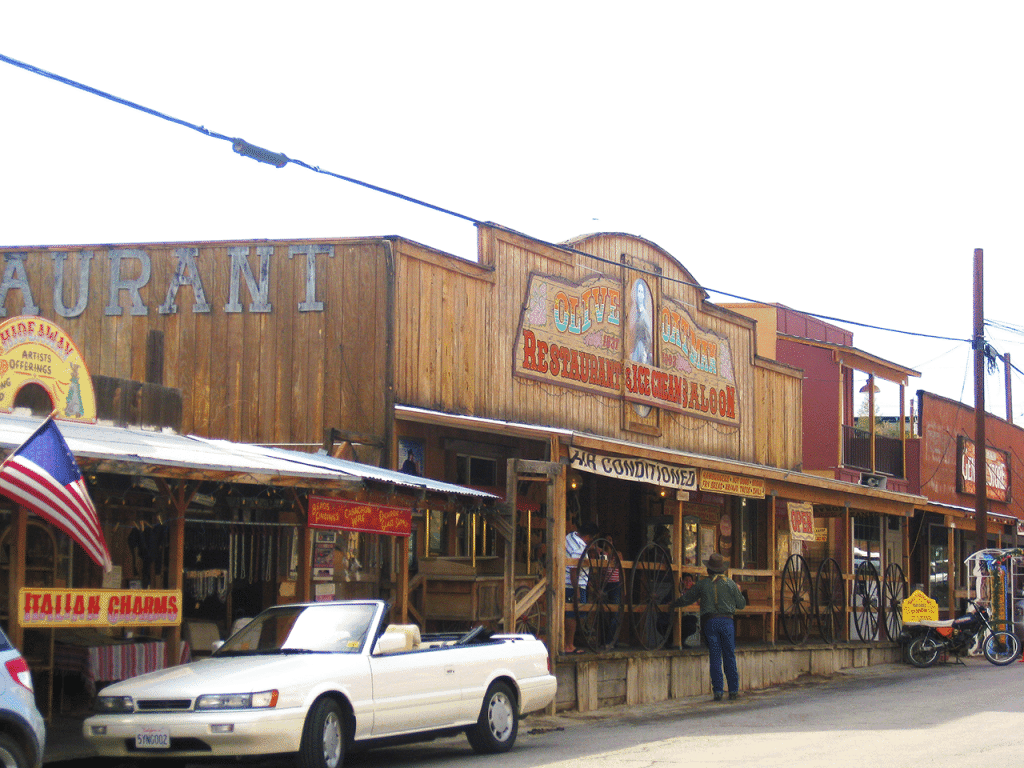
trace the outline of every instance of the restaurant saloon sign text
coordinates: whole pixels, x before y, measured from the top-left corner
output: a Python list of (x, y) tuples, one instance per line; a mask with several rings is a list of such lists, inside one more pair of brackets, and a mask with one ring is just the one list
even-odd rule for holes
[(640, 407), (653, 407), (729, 424), (739, 424), (736, 384), (729, 340), (699, 326), (681, 305), (665, 297), (657, 308), (645, 279), (637, 278), (625, 292), (622, 282), (600, 274), (579, 283), (533, 272), (529, 280), (514, 351), (513, 376), (626, 400)]

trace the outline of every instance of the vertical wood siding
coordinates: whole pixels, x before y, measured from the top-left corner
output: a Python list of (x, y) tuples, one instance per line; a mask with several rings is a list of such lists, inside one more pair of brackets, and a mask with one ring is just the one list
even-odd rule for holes
[[(398, 325), (396, 335), (399, 375), (396, 384), (397, 402), (448, 412), (565, 428), (642, 443), (789, 468), (800, 462), (800, 377), (793, 372), (755, 362), (753, 322), (707, 302), (692, 276), (672, 257), (646, 240), (626, 235), (602, 235), (574, 242), (575, 253), (546, 245), (498, 228), (481, 227), (481, 264), (446, 258), (413, 243), (400, 243), (397, 272)], [(577, 281), (598, 271), (621, 281), (624, 270), (619, 264), (622, 253), (661, 269), (659, 296), (684, 304), (698, 325), (728, 339), (733, 356), (740, 420), (737, 426), (666, 411), (660, 412), (660, 436), (625, 430), (622, 399), (578, 392), (560, 386), (512, 377), (514, 345), (531, 271)]]
[[(381, 437), (385, 434), (385, 357), (386, 243), (380, 240), (267, 242), (167, 243), (124, 246), (85, 246), (70, 248), (0, 249), (5, 261), (24, 253), (29, 285), (39, 315), (63, 328), (78, 345), (92, 374), (145, 381), (149, 332), (160, 331), (163, 343), (163, 385), (180, 389), (183, 397), (182, 432), (246, 442), (321, 444), (325, 426)], [(120, 294), (121, 315), (107, 315), (111, 274), (109, 253), (126, 249), (142, 250), (150, 257), (151, 277), (138, 291), (148, 313), (132, 316), (127, 294)], [(258, 246), (273, 248), (269, 270), (269, 312), (253, 312), (245, 278), (240, 278), (240, 313), (224, 311), (230, 297), (231, 261), (229, 247), (249, 247), (248, 260), (254, 275), (259, 280)], [(178, 264), (177, 248), (196, 248), (196, 263), (210, 312), (194, 312), (195, 292), (187, 283), (177, 290), (175, 313), (160, 313)], [(60, 317), (54, 307), (54, 252), (70, 251), (65, 267), (63, 304), (71, 309), (78, 302), (79, 252), (91, 251), (88, 304), (78, 317)], [(317, 255), (316, 299), (323, 302), (323, 311), (300, 312), (298, 306), (307, 299), (306, 257), (289, 258), (290, 245), (334, 246), (334, 256)], [(2, 305), (8, 317), (23, 314), (27, 298), (16, 288), (8, 290)], [(139, 260), (123, 259), (121, 279), (139, 278)]]

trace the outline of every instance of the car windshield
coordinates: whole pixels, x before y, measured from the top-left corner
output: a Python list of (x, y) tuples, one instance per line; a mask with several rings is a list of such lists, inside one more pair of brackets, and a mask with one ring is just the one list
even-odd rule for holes
[(219, 656), (268, 654), (326, 653), (358, 653), (364, 642), (377, 606), (370, 604), (326, 604), (313, 606), (280, 606), (265, 611), (230, 638), (214, 655)]

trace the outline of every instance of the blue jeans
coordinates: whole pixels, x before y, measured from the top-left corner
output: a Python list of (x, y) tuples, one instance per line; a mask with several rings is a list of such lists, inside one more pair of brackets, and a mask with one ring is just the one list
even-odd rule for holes
[(734, 620), (730, 617), (716, 617), (708, 620), (705, 632), (709, 649), (710, 675), (714, 693), (722, 693), (724, 689), (723, 680), (723, 663), (729, 691), (739, 693), (739, 679), (735, 656), (735, 627)]

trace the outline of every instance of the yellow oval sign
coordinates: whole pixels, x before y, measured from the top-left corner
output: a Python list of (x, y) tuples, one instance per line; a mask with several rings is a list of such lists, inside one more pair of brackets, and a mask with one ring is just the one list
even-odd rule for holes
[(43, 388), (49, 396), (56, 418), (75, 421), (96, 422), (96, 402), (91, 377), (76, 345), (64, 331), (52, 323), (39, 317), (19, 316), (0, 323), (0, 412), (12, 413), (17, 394), (25, 385), (36, 384)]

